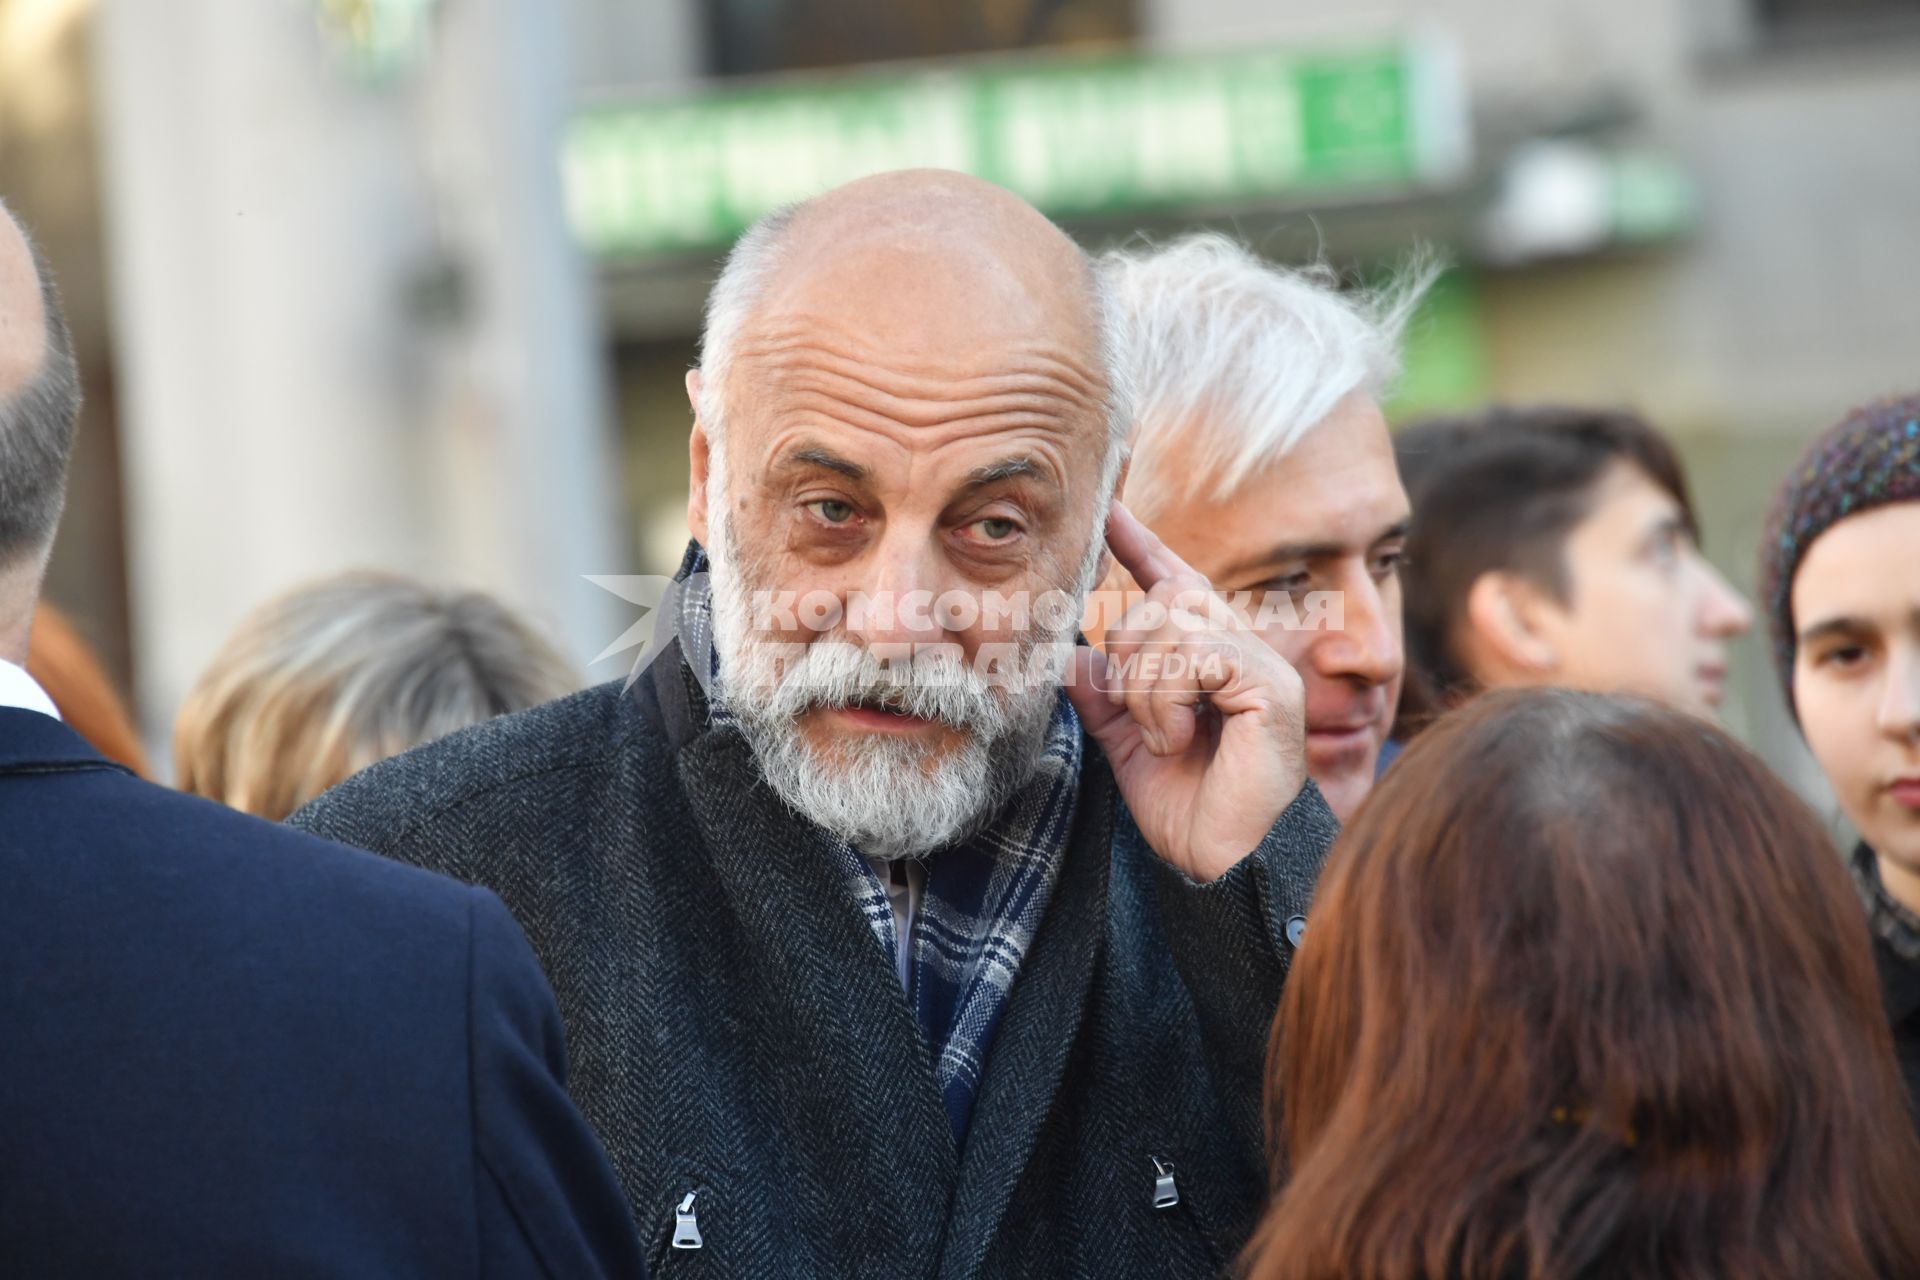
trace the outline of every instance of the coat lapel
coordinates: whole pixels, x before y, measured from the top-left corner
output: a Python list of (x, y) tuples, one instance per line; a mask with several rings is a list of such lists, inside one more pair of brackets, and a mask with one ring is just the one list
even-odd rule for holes
[[(926, 1046), (889, 959), (874, 937), (820, 832), (787, 809), (761, 777), (750, 747), (737, 731), (719, 729), (695, 736), (679, 754), (679, 774), (722, 892), (762, 963), (755, 971), (773, 975), (777, 988), (768, 994), (795, 1043), (771, 1051), (803, 1053), (832, 1067), (820, 1073), (807, 1116), (796, 1116), (796, 1126), (819, 1127), (831, 1147), (889, 1185), (882, 1202), (851, 1203), (849, 1212), (873, 1222), (877, 1238), (916, 1243), (906, 1252), (932, 1262), (948, 1215), (959, 1161)], [(860, 1172), (854, 1169), (847, 1180), (850, 1199), (860, 1199)]]
[(1103, 938), (1111, 859), (1111, 779), (1099, 748), (1089, 740), (1084, 743), (1084, 762), (1071, 842), (1045, 917), (1019, 972), (989, 1054), (967, 1137), (940, 1275), (957, 1279), (976, 1275), (1005, 1214), (1057, 1094), (1086, 1009), (1088, 988)]

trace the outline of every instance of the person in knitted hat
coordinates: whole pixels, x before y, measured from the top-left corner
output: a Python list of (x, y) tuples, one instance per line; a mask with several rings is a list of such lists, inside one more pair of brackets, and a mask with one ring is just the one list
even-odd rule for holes
[(1790, 706), (1844, 813), (1863, 839), (1851, 858), (1854, 877), (1869, 916), (1885, 1002), (1916, 1117), (1920, 1115), (1920, 394), (1870, 404), (1849, 414), (1816, 442), (1786, 479), (1777, 497), (1762, 552), (1761, 580), (1778, 670)]

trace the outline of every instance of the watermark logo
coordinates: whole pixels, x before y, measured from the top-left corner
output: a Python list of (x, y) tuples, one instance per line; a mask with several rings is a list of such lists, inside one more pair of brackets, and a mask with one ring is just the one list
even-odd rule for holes
[(1117, 659), (1110, 657), (1093, 681), (1093, 686), (1103, 692), (1125, 692), (1155, 688), (1195, 690), (1218, 686), (1226, 678), (1228, 658), (1222, 650), (1184, 643), (1148, 641)]
[(663, 575), (583, 575), (587, 581), (629, 603), (640, 607), (644, 612), (615, 639), (604, 648), (588, 664), (595, 665), (638, 646), (645, 645), (662, 621), (662, 604), (673, 591), (675, 584), (672, 577)]
[[(762, 659), (755, 666), (780, 680), (808, 678), (808, 647), (824, 639), (861, 645), (895, 681), (932, 686), (969, 677), (993, 687), (1007, 689), (1057, 685), (1077, 678), (1071, 655), (1075, 634), (1104, 633), (1112, 653), (1096, 680), (1102, 690), (1217, 688), (1230, 659), (1221, 634), (1228, 626), (1266, 634), (1343, 629), (1345, 601), (1341, 592), (1188, 592), (1159, 600), (1137, 591), (1095, 590), (1082, 602), (1066, 591), (946, 590), (899, 593), (772, 588), (752, 591), (747, 598), (748, 638)], [(596, 663), (641, 647), (628, 679), (630, 686), (679, 635), (702, 682), (709, 675), (711, 635), (681, 636), (681, 602), (688, 590), (706, 590), (706, 574), (681, 582), (659, 575), (588, 575), (588, 581), (645, 611), (593, 659)], [(860, 640), (902, 632), (940, 637), (926, 641)]]

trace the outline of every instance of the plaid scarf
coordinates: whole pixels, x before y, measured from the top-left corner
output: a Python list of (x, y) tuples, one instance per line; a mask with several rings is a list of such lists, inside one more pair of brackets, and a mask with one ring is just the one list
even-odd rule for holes
[[(1061, 691), (1033, 776), (988, 828), (961, 843), (925, 856), (925, 884), (909, 942), (910, 974), (906, 995), (932, 1056), (936, 1078), (957, 1145), (963, 1145), (986, 1057), (1023, 959), (1045, 913), (1071, 831), (1079, 787), (1083, 738), (1077, 716)], [(695, 546), (682, 569), (676, 600), (664, 601), (658, 628), (671, 628), (707, 694), (710, 724), (740, 730), (718, 693), (719, 658), (712, 642), (711, 594), (706, 554)], [(895, 919), (887, 891), (867, 859), (847, 841), (827, 832), (833, 856), (890, 966), (897, 953)], [(649, 654), (663, 648), (667, 637), (655, 634)]]
[(1885, 887), (1880, 875), (1876, 857), (1868, 846), (1861, 842), (1854, 851), (1850, 864), (1856, 888), (1868, 915), (1871, 932), (1891, 949), (1894, 954), (1909, 962), (1920, 962), (1920, 917), (1892, 897)]

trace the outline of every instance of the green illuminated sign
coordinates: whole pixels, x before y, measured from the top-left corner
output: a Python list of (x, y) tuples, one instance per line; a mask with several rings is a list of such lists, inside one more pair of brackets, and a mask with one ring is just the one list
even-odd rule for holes
[(766, 85), (679, 100), (632, 102), (590, 108), (572, 121), (564, 158), (569, 202), (576, 231), (595, 254), (618, 257), (715, 248), (771, 209), (868, 173), (917, 165), (965, 170), (1006, 186), (1054, 217), (1161, 207), (1227, 205), (1336, 189), (1396, 188), (1453, 177), (1466, 162), (1467, 112), (1450, 56), (1428, 43), (1409, 43), (1388, 48), (1319, 54), (1258, 52), (1202, 56), (1005, 63)]
[(319, 26), (343, 66), (355, 77), (373, 83), (387, 82), (410, 70), (424, 60), (429, 49), (432, 27), (439, 0), (317, 0)]

